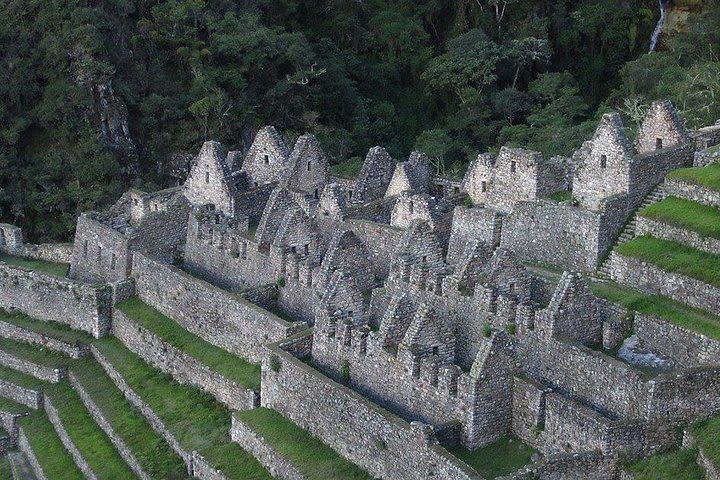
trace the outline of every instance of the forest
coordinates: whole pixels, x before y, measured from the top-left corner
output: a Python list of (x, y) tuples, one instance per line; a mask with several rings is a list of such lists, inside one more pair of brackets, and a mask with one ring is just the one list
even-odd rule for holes
[(290, 144), (305, 131), (317, 135), (338, 174), (353, 175), (369, 147), (381, 144), (399, 161), (416, 148), (429, 154), (439, 174), (458, 177), (478, 152), (497, 151), (503, 144), (530, 148), (548, 155), (569, 155), (591, 135), (599, 115), (610, 109), (621, 110), (632, 130), (653, 98), (669, 98), (678, 106), (690, 128), (715, 123), (720, 112), (720, 8), (716, 3), (689, 0), (664, 2), (685, 21), (671, 33), (663, 34), (656, 51), (649, 53), (650, 39), (660, 16), (658, 0), (310, 0), (3, 0), (0, 21), (1, 62), (0, 101), (0, 219), (21, 226), (31, 242), (71, 240), (76, 216), (82, 211), (106, 208), (131, 186), (153, 190), (178, 182), (171, 173), (179, 161), (197, 152), (204, 139), (216, 139), (232, 150), (246, 150), (259, 126), (275, 124)]

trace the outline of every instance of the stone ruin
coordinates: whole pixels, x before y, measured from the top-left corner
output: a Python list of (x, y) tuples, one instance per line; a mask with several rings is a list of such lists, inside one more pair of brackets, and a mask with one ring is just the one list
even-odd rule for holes
[[(371, 148), (355, 181), (333, 177), (319, 141), (311, 134), (302, 135), (291, 150), (272, 126), (261, 128), (247, 153), (226, 152), (218, 142), (205, 142), (182, 186), (152, 194), (131, 189), (107, 212), (80, 215), (72, 253), (71, 277), (79, 281), (112, 284), (132, 279), (139, 292), (152, 262), (180, 265), (184, 271), (254, 303), (259, 311), (222, 330), (203, 330), (203, 316), (193, 320), (206, 339), (264, 365), (260, 401), (287, 415), (376, 476), (388, 478), (430, 478), (426, 471), (398, 474), (413, 463), (424, 465), (437, 444), (475, 449), (512, 434), (550, 459), (570, 453), (576, 456), (542, 478), (616, 478), (619, 453), (645, 456), (677, 446), (676, 428), (720, 413), (720, 343), (706, 338), (704, 346), (715, 355), (673, 355), (662, 341), (663, 323), (637, 314), (634, 325), (627, 309), (595, 295), (588, 285), (603, 276), (597, 270), (626, 222), (672, 169), (691, 165), (695, 151), (708, 146), (707, 135), (687, 133), (671, 103), (654, 102), (634, 142), (629, 138), (618, 113), (604, 114), (593, 136), (571, 157), (547, 157), (529, 150), (503, 147), (497, 155), (481, 154), (471, 163), (461, 183), (432, 176), (429, 159), (419, 151), (397, 164), (381, 146)], [(338, 384), (372, 404), (411, 424), (411, 432), (428, 450), (358, 449), (341, 435), (344, 424), (374, 435), (388, 426), (368, 413), (366, 424), (353, 424), (354, 412), (314, 404), (316, 396), (341, 395)], [(631, 335), (664, 362), (658, 375), (649, 377), (630, 362), (605, 352), (618, 348)], [(278, 357), (288, 366), (297, 358), (313, 364), (317, 381), (302, 383), (273, 371)], [(151, 288), (167, 303), (180, 294), (160, 276)], [(676, 338), (679, 350), (696, 348), (697, 336), (686, 332)], [(276, 313), (295, 321), (291, 330), (273, 331)], [(6, 249), (22, 242), (8, 226), (2, 237)], [(306, 388), (303, 398), (293, 396)]]

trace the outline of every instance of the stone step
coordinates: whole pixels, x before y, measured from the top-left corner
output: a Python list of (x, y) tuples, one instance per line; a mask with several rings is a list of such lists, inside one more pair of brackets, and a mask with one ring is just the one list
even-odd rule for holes
[(61, 382), (46, 389), (44, 408), (53, 426), (64, 446), (70, 453), (78, 467), (87, 478), (105, 478), (132, 479), (138, 477), (125, 462), (105, 432), (98, 426), (78, 395), (68, 382)]
[(94, 343), (92, 349), (93, 354), (108, 375), (132, 405), (141, 412), (155, 431), (159, 433), (184, 461), (195, 477), (202, 479), (215, 479), (220, 478), (235, 479), (254, 478), (259, 480), (272, 478), (266, 469), (250, 454), (228, 439), (228, 434), (231, 420), (230, 411), (209, 394), (189, 385), (178, 384), (155, 368), (149, 365), (114, 338), (104, 338)]
[(91, 336), (85, 333), (73, 330), (66, 326), (58, 323), (35, 320), (23, 314), (18, 313), (12, 314), (0, 310), (0, 337), (37, 346), (74, 358), (81, 358), (89, 355), (89, 346), (92, 340)]
[(18, 448), (25, 454), (34, 473), (37, 478), (76, 480), (81, 480), (85, 478), (74, 462), (72, 457), (64, 446), (44, 411), (40, 410), (32, 413), (20, 420), (18, 436)]
[(71, 369), (69, 379), (95, 421), (106, 434), (130, 468), (141, 478), (183, 478), (187, 469), (181, 457), (176, 454), (162, 436), (153, 429), (146, 419), (125, 397), (98, 363), (92, 359), (76, 363)]

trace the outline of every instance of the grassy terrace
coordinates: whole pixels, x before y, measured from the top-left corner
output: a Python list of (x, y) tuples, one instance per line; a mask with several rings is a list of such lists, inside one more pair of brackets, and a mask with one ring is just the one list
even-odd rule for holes
[(699, 185), (713, 190), (720, 191), (720, 163), (714, 163), (704, 167), (681, 168), (669, 173), (668, 178), (678, 179), (686, 182)]
[(4, 398), (0, 397), (0, 411), (9, 413), (14, 414), (23, 414), (29, 412), (30, 408), (20, 404)]
[(12, 470), (9, 459), (10, 458), (6, 455), (0, 459), (0, 480), (13, 480)]
[(252, 456), (229, 439), (230, 412), (210, 395), (190, 386), (177, 384), (171, 378), (145, 363), (141, 359), (126, 348), (116, 338), (104, 338), (94, 344), (120, 373), (127, 382), (157, 414), (186, 450), (197, 450), (212, 464), (231, 479), (263, 480), (272, 478), (262, 465)]
[(673, 197), (669, 197), (659, 202), (650, 205), (639, 212), (639, 215), (667, 224), (696, 232), (702, 236), (707, 237), (720, 238), (720, 211), (716, 208), (685, 199)]
[(100, 409), (117, 434), (123, 439), (143, 468), (152, 478), (173, 479), (181, 479), (186, 478), (186, 467), (182, 460), (171, 448), (160, 435), (153, 430), (143, 415), (138, 412), (125, 398), (99, 364), (92, 360), (84, 360), (73, 367), (72, 371), (85, 390)]
[(666, 297), (655, 295), (649, 295), (639, 291), (610, 282), (592, 283), (591, 288), (594, 294), (598, 296), (622, 305), (628, 309), (647, 314), (655, 315), (676, 325), (688, 329), (720, 341), (720, 317), (700, 309), (694, 308), (682, 303), (674, 301)]
[(635, 480), (705, 480), (705, 474), (701, 467), (696, 463), (697, 453), (697, 449), (684, 449), (655, 455), (631, 465), (627, 468), (634, 476)]
[(85, 478), (77, 468), (71, 456), (65, 449), (50, 422), (43, 411), (37, 411), (21, 419), (20, 423), (39, 462), (48, 478), (60, 480), (81, 480)]
[(245, 387), (256, 390), (260, 390), (260, 366), (248, 362), (243, 359), (209, 343), (197, 336), (191, 333), (171, 319), (144, 303), (137, 296), (116, 304), (118, 308), (139, 324), (161, 337), (164, 341), (193, 357), (213, 370)]
[(24, 388), (37, 391), (42, 390), (49, 385), (49, 384), (24, 373), (14, 370), (4, 366), (0, 365), (0, 379), (7, 381)]
[(0, 337), (0, 350), (17, 357), (22, 358), (36, 364), (52, 368), (67, 367), (71, 361), (69, 358), (48, 350)]
[(716, 417), (700, 422), (692, 427), (691, 431), (695, 438), (697, 443), (702, 449), (716, 467), (720, 469), (720, 417)]
[(485, 478), (490, 480), (513, 472), (532, 462), (531, 457), (536, 451), (515, 437), (506, 437), (472, 452), (460, 446), (448, 448), (448, 451), (473, 468)]
[(0, 320), (31, 331), (75, 345), (82, 344), (90, 344), (93, 338), (88, 334), (78, 330), (74, 330), (64, 324), (53, 322), (36, 320), (24, 314), (19, 313), (15, 314), (11, 314), (0, 308)]
[(634, 257), (640, 260), (653, 264), (666, 271), (682, 274), (720, 288), (720, 255), (713, 254), (689, 247), (677, 242), (659, 239), (647, 236), (640, 236), (617, 247), (616, 251), (624, 255)]
[(77, 394), (66, 381), (45, 389), (48, 395), (57, 411), (63, 425), (73, 442), (80, 451), (92, 470), (101, 478), (119, 478), (128, 479), (137, 477), (123, 460), (107, 436), (95, 422)]
[(274, 410), (263, 408), (255, 409), (236, 413), (240, 419), (254, 431), (260, 435), (284, 457), (291, 461), (308, 480), (334, 479), (372, 479), (370, 475), (355, 465), (347, 461), (336, 452), (306, 431)]
[(69, 264), (49, 262), (47, 261), (14, 256), (2, 253), (0, 256), (0, 261), (1, 261), (7, 264), (22, 267), (31, 270), (52, 274), (58, 276), (64, 277), (68, 274)]

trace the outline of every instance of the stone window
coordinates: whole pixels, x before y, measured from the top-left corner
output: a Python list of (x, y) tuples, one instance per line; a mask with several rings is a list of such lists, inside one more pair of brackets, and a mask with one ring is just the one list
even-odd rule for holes
[(307, 171), (311, 171), (311, 161), (308, 161), (307, 164)]
[(656, 138), (656, 150), (659, 150), (663, 148), (663, 139), (661, 138)]
[(102, 251), (102, 246), (98, 246), (97, 255), (97, 262), (99, 262), (101, 261)]
[(304, 247), (304, 253), (305, 255), (309, 255), (309, 244), (305, 244)]
[(432, 355), (437, 356), (439, 356), (439, 346), (433, 346), (432, 349)]
[(607, 155), (601, 155), (600, 160), (600, 168), (605, 169), (607, 166)]
[(414, 203), (415, 202), (411, 201), (409, 203), (409, 213), (412, 214), (414, 213)]
[(270, 161), (269, 155), (267, 154), (265, 154), (264, 157), (264, 163), (267, 165), (269, 165)]
[(116, 255), (114, 252), (111, 256), (111, 266), (110, 268), (114, 270), (116, 267)]
[(511, 282), (509, 285), (509, 291), (510, 293), (514, 293), (516, 288), (516, 286), (514, 282)]
[(295, 254), (297, 250), (296, 247), (297, 246), (291, 246), (291, 251), (294, 255)]
[(427, 261), (427, 257), (428, 256), (424, 255), (422, 257), (422, 263), (426, 263)]
[(350, 310), (348, 312), (348, 318), (353, 318), (354, 314), (354, 311)]
[(484, 179), (481, 183), (481, 192), (487, 192), (487, 181), (484, 181)]
[(258, 182), (254, 182), (254, 186), (257, 187), (259, 186), (259, 183)]
[(206, 171), (205, 174), (205, 179), (206, 183), (209, 183), (210, 181), (210, 176), (208, 171)]
[(88, 240), (84, 240), (83, 247), (83, 253), (84, 257), (87, 257), (88, 249)]
[(453, 190), (454, 194), (459, 194), (460, 192), (460, 188), (458, 187), (454, 187)]
[(517, 165), (516, 161), (511, 161), (510, 168), (510, 172), (515, 174)]
[(352, 200), (353, 194), (353, 190), (349, 190), (348, 192), (348, 196), (349, 200)]
[(132, 200), (134, 201), (134, 205), (137, 206), (139, 205), (139, 199), (135, 198)]
[(319, 190), (317, 187), (314, 191), (314, 197), (315, 199), (319, 199)]

